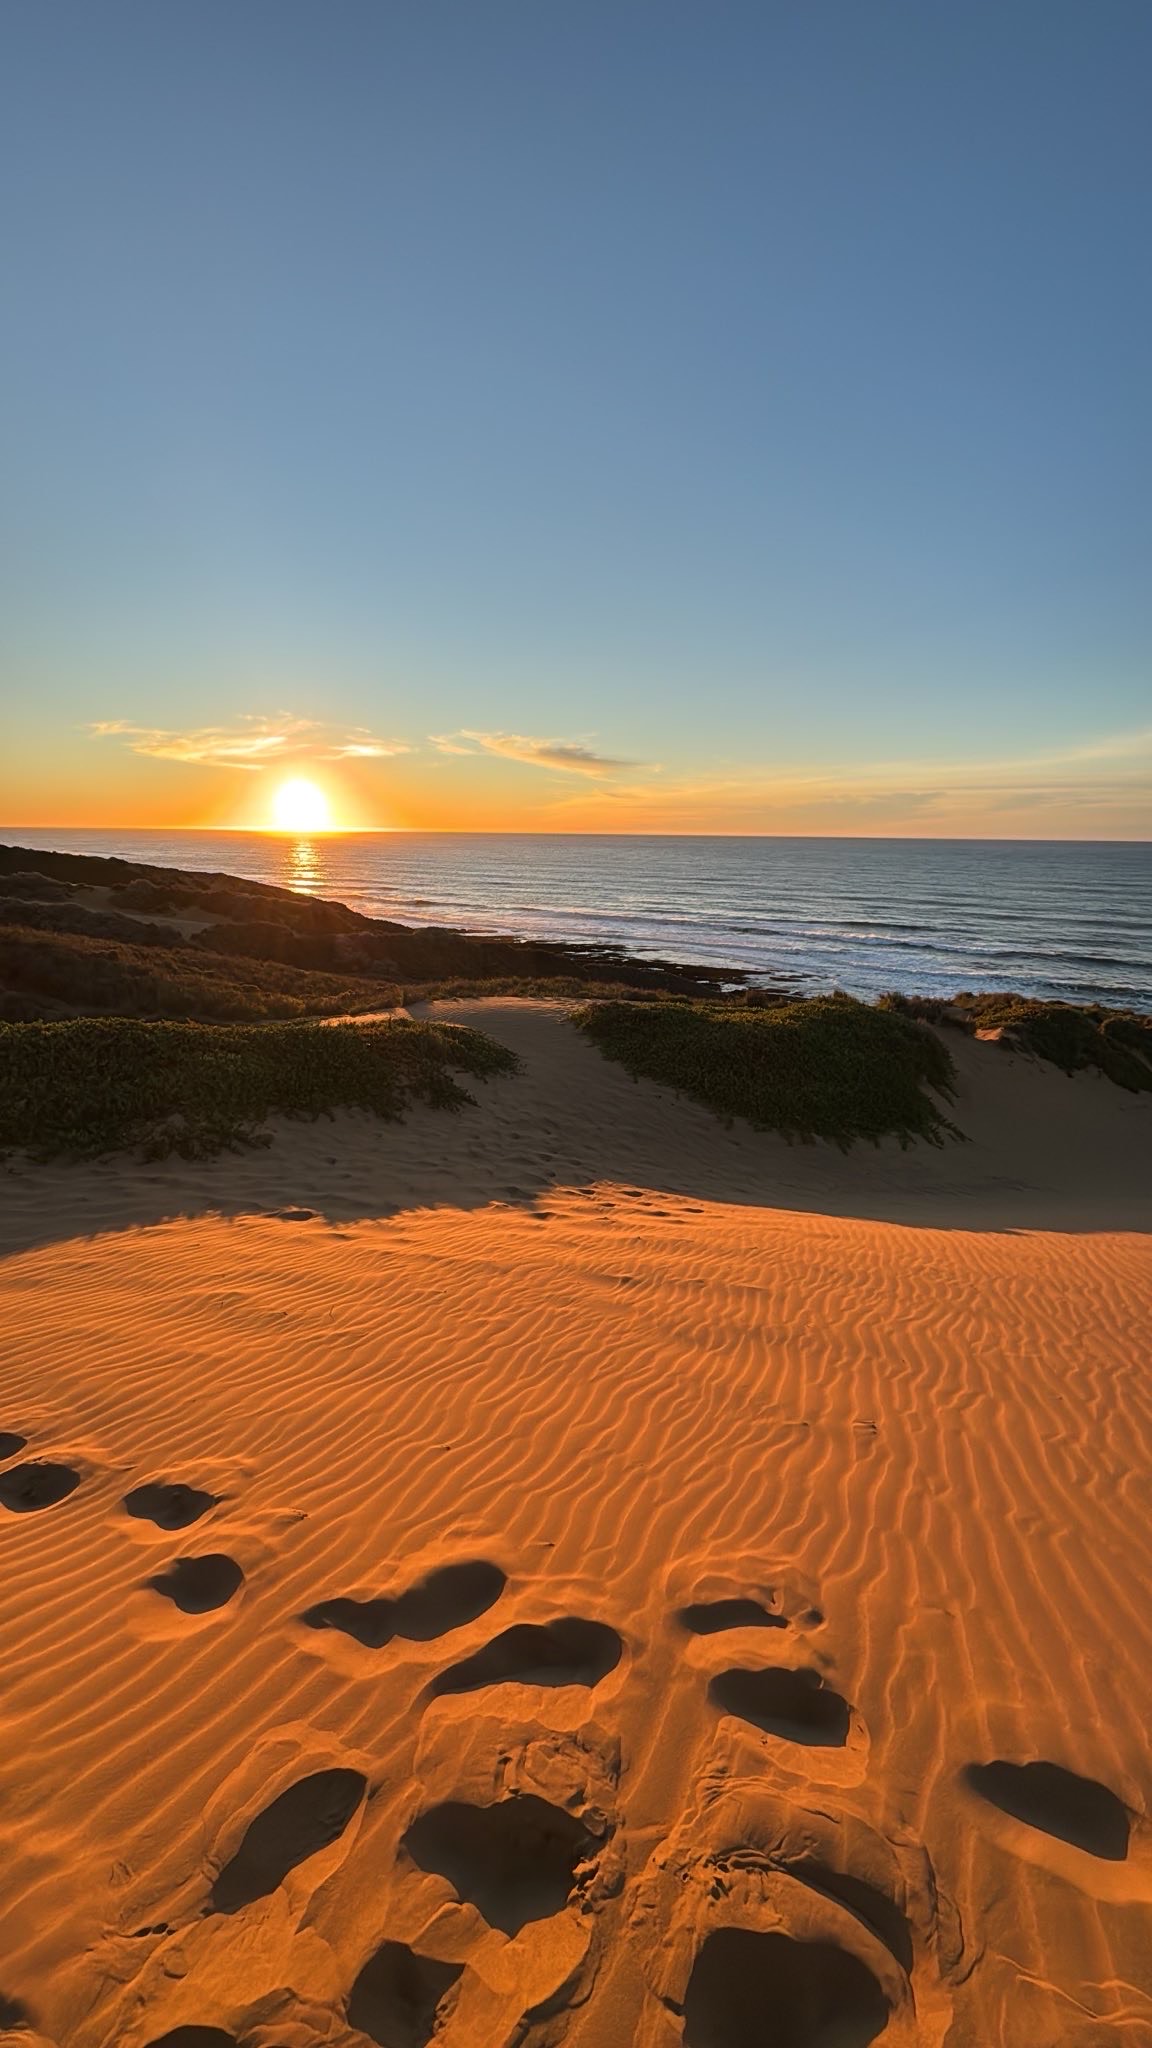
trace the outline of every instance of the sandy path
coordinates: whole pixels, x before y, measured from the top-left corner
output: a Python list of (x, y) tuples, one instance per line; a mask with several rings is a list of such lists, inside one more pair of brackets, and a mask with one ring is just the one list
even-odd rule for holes
[[(267, 1154), (197, 1166), (22, 1169), (5, 1176), (0, 1429), (24, 1434), (0, 1481), (36, 1454), (80, 1478), (54, 1505), (0, 1513), (0, 1737), (0, 2015), (61, 2048), (144, 2048), (178, 2029), (176, 2048), (418, 2047), (436, 2020), (443, 2047), (732, 2048), (827, 2041), (1092, 2048), (1152, 2043), (1152, 1780), (1147, 1725), (1152, 1629), (1144, 1594), (1152, 1488), (1151, 1277), (1146, 1196), (1149, 1104), (969, 1047), (959, 1119), (975, 1142), (947, 1151), (840, 1156), (735, 1132), (608, 1067), (544, 1006), (486, 1010), (530, 1061), (466, 1116), (292, 1127)], [(992, 1763), (1053, 1765), (1108, 1792), (1059, 1778), (965, 1772)], [(167, 1529), (122, 1502), (158, 1480), (196, 1490), (133, 1503), (187, 1525)]]

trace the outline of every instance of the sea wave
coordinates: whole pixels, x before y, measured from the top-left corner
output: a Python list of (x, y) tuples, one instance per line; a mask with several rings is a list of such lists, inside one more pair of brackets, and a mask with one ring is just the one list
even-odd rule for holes
[(808, 990), (838, 986), (865, 996), (893, 987), (938, 995), (966, 988), (1012, 987), (1042, 997), (1124, 1004), (1152, 1011), (1152, 846), (1146, 843), (662, 838), (557, 835), (349, 834), (298, 842), (272, 834), (37, 831), (10, 829), (2, 837), (28, 847), (62, 847), (193, 869), (230, 872), (348, 902), (365, 912), (416, 924), (453, 924), (471, 930), (617, 946), (645, 957), (661, 956), (722, 966)]

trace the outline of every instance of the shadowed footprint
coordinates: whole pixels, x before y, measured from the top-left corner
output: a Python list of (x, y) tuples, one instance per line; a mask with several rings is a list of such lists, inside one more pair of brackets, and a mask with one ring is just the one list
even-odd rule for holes
[(186, 2025), (168, 2032), (147, 2044), (147, 2048), (240, 2048), (237, 2039), (233, 2034), (211, 2026)]
[(28, 1439), (19, 1433), (0, 1431), (0, 1461), (5, 1460), (15, 1455), (26, 1447)]
[(0, 1474), (0, 1502), (13, 1512), (31, 1512), (51, 1507), (69, 1496), (80, 1483), (80, 1474), (65, 1465), (35, 1460), (13, 1467)]
[(182, 1483), (151, 1482), (134, 1489), (125, 1496), (122, 1505), (132, 1518), (150, 1520), (163, 1530), (174, 1531), (191, 1525), (217, 1503), (217, 1496)]
[(385, 1647), (396, 1635), (412, 1641), (430, 1641), (477, 1618), (495, 1603), (506, 1586), (506, 1575), (497, 1566), (481, 1559), (446, 1566), (434, 1571), (397, 1598), (384, 1597), (363, 1601), (341, 1596), (325, 1600), (307, 1610), (301, 1618), (309, 1628), (337, 1628), (370, 1649)]
[(386, 1941), (363, 1967), (351, 1989), (347, 2010), (348, 2022), (383, 2048), (425, 2048), (435, 2032), (440, 2004), (462, 1974), (463, 1965), (439, 1961), (419, 1954), (402, 1942)]
[(1121, 1801), (1106, 1787), (1042, 1760), (1019, 1766), (996, 1760), (986, 1765), (969, 1765), (964, 1773), (965, 1781), (979, 1796), (1011, 1817), (1104, 1860), (1123, 1861), (1127, 1857), (1129, 1844), (1129, 1817)]
[(838, 2048), (866, 2048), (886, 2027), (890, 2011), (879, 1984), (862, 1962), (829, 1942), (799, 1942), (784, 1934), (725, 1927), (709, 1935), (698, 1952), (685, 1995), (684, 2048), (767, 2048), (816, 2048), (816, 2043)]
[(0, 2028), (13, 2030), (31, 2028), (32, 2022), (27, 2009), (20, 2001), (9, 1997), (0, 1992)]
[(844, 1746), (850, 1729), (850, 1710), (843, 1698), (825, 1685), (820, 1673), (809, 1669), (770, 1668), (762, 1670), (733, 1669), (717, 1675), (709, 1685), (709, 1698), (725, 1712), (739, 1717), (769, 1733), (797, 1743), (824, 1746)]
[(696, 1603), (680, 1609), (676, 1618), (689, 1632), (704, 1635), (751, 1627), (788, 1628), (788, 1618), (765, 1607), (752, 1598), (728, 1598), (709, 1603)]
[(451, 1801), (428, 1810), (413, 1822), (403, 1838), (404, 1847), (421, 1868), (447, 1878), (462, 1901), (473, 1904), (489, 1924), (513, 1938), (529, 1922), (559, 1913), (568, 1900), (577, 1864), (592, 1846), (592, 1837), (572, 1815), (532, 1794), (505, 1799), (486, 1807)]
[(783, 1865), (788, 1874), (812, 1889), (843, 1905), (881, 1940), (904, 1970), (910, 1975), (914, 1964), (914, 1949), (911, 1931), (906, 1918), (894, 1901), (863, 1880), (849, 1873), (838, 1871), (813, 1859), (803, 1858)]
[(466, 1692), (499, 1683), (514, 1682), (552, 1687), (576, 1684), (593, 1687), (618, 1664), (623, 1647), (619, 1635), (606, 1624), (568, 1616), (543, 1625), (520, 1624), (507, 1629), (471, 1657), (447, 1669), (428, 1688), (433, 1696)]
[(361, 1773), (347, 1768), (334, 1768), (314, 1773), (287, 1788), (252, 1820), (235, 1854), (216, 1877), (210, 1900), (214, 1910), (229, 1915), (274, 1892), (291, 1870), (341, 1837), (364, 1798), (368, 1782)]
[(218, 1552), (190, 1558), (177, 1558), (165, 1571), (150, 1578), (146, 1585), (172, 1601), (183, 1613), (200, 1614), (225, 1606), (243, 1583), (243, 1569), (231, 1558)]

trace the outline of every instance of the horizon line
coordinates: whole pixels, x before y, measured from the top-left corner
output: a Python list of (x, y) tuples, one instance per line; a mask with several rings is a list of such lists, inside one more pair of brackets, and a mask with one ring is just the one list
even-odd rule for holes
[(1064, 836), (968, 834), (749, 832), (666, 831), (566, 831), (546, 828), (525, 829), (382, 826), (331, 827), (311, 832), (292, 832), (276, 828), (223, 825), (145, 825), (141, 826), (0, 824), (0, 832), (123, 834), (188, 834), (230, 836), (295, 842), (364, 837), (516, 837), (676, 839), (787, 840), (850, 843), (1005, 845), (1107, 845), (1152, 846), (1152, 834), (1140, 837), (1069, 835)]

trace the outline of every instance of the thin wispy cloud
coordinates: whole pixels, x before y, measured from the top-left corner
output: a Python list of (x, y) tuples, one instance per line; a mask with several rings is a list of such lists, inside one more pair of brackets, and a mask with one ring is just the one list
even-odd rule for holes
[(358, 758), (388, 758), (413, 751), (408, 743), (394, 739), (381, 739), (365, 728), (354, 728), (343, 737), (319, 752), (316, 757), (323, 759)]
[(474, 746), (463, 744), (457, 735), (429, 735), (429, 741), (440, 753), (456, 756), (472, 756), (478, 751)]
[(330, 727), (318, 721), (287, 716), (276, 718), (244, 717), (233, 727), (209, 726), (177, 730), (150, 727), (123, 720), (92, 721), (86, 728), (94, 737), (120, 740), (135, 753), (188, 764), (257, 771), (277, 762), (303, 757), (316, 760), (383, 758), (411, 751), (405, 742), (380, 738), (361, 727), (348, 730)]
[(628, 769), (635, 770), (643, 764), (603, 754), (580, 742), (462, 728), (457, 734), (431, 736), (432, 742), (440, 751), (451, 754), (487, 753), (556, 772), (600, 778)]
[[(619, 804), (628, 810), (630, 830), (874, 833), (895, 830), (962, 836), (1014, 831), (1047, 811), (1053, 820), (1053, 836), (1062, 836), (1072, 815), (1103, 836), (1120, 829), (1138, 837), (1152, 819), (1152, 729), (1112, 735), (1033, 754), (964, 761), (916, 760), (839, 764), (815, 771), (802, 766), (718, 766), (713, 772), (641, 782), (617, 781), (612, 787), (553, 796), (545, 808), (551, 817), (571, 819), (573, 829), (596, 829)], [(597, 807), (609, 796), (613, 801), (597, 816)]]
[[(717, 761), (694, 772), (671, 772), (602, 751), (586, 739), (551, 738), (501, 730), (464, 728), (428, 736), (427, 746), (447, 756), (511, 760), (545, 772), (539, 795), (517, 812), (526, 821), (583, 829), (613, 829), (623, 814), (630, 830), (790, 832), (924, 832), (959, 836), (1038, 831), (1031, 819), (1051, 818), (1052, 836), (1062, 836), (1070, 816), (1079, 816), (1088, 832), (1142, 835), (1152, 817), (1152, 727), (1093, 736), (1047, 749), (965, 759), (930, 757), (830, 763)], [(287, 714), (243, 717), (231, 724), (168, 730), (121, 719), (96, 721), (87, 728), (93, 736), (153, 758), (252, 773), (300, 761), (366, 763), (414, 751), (408, 742), (378, 735), (367, 727), (346, 727)]]

